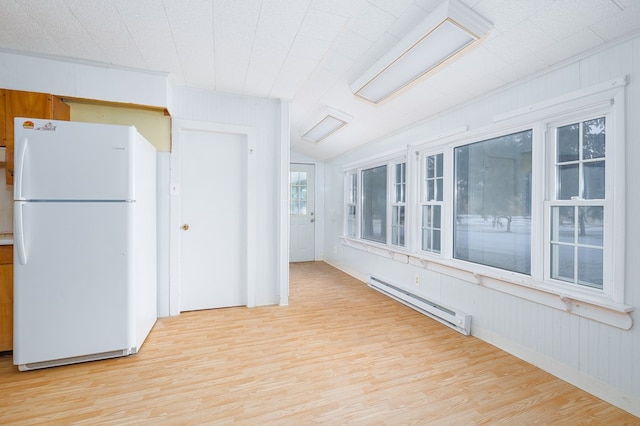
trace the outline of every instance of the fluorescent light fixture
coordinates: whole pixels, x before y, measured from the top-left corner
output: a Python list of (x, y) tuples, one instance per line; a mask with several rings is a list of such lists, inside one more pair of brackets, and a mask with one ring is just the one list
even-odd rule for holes
[(307, 140), (317, 143), (323, 140), (347, 124), (351, 120), (351, 116), (340, 111), (328, 107), (327, 109), (318, 121), (308, 131), (304, 133), (302, 137)]
[(490, 23), (457, 0), (448, 0), (439, 6), (404, 37), (386, 54), (377, 61), (350, 86), (353, 93), (374, 103), (378, 103), (405, 87), (477, 41), (492, 27)]

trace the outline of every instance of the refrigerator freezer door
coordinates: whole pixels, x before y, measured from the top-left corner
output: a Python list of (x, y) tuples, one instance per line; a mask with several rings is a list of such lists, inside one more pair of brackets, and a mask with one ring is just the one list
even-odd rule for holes
[(22, 118), (15, 118), (15, 176), (14, 195), (16, 200), (134, 200), (133, 158), (135, 154), (135, 128), (131, 126), (118, 126), (60, 121)]
[(135, 347), (132, 321), (131, 260), (133, 244), (128, 236), (135, 203), (15, 202), (15, 212), (23, 229), (13, 245), (17, 255), (14, 267), (14, 364), (22, 365), (94, 354)]

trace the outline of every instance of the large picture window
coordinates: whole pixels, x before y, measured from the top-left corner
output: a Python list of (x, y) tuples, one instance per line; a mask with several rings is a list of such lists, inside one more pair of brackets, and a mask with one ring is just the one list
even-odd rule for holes
[(382, 243), (386, 243), (387, 218), (387, 166), (383, 165), (361, 171), (362, 181), (362, 214), (361, 225), (362, 233), (361, 238)]
[(530, 275), (531, 269), (531, 190), (532, 168), (532, 129), (463, 146), (455, 148), (455, 187), (454, 258)]

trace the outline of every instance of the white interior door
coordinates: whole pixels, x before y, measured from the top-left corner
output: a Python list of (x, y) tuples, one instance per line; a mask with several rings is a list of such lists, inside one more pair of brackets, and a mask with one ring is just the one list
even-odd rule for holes
[(316, 219), (315, 212), (315, 165), (311, 164), (306, 164), (292, 163), (290, 166), (290, 182), (289, 201), (290, 223), (290, 262), (294, 262), (311, 261), (315, 260), (315, 223)]
[(181, 229), (180, 242), (180, 311), (247, 305), (247, 157), (247, 135), (197, 130), (186, 130), (181, 133), (180, 149), (181, 199), (180, 207)]

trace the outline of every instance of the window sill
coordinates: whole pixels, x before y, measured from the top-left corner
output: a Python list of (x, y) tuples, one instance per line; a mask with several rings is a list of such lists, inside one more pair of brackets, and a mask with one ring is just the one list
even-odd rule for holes
[(506, 272), (499, 274), (491, 268), (476, 265), (472, 268), (467, 266), (465, 262), (456, 260), (441, 259), (415, 253), (409, 253), (398, 248), (393, 248), (382, 244), (345, 237), (341, 237), (342, 243), (347, 246), (391, 259), (399, 262), (408, 264), (453, 277), (478, 285), (508, 294), (553, 308), (616, 327), (628, 331), (633, 325), (631, 314), (635, 307), (615, 302), (607, 298), (585, 293), (571, 292), (564, 292), (561, 288), (551, 287), (551, 284), (537, 281), (519, 274)]

